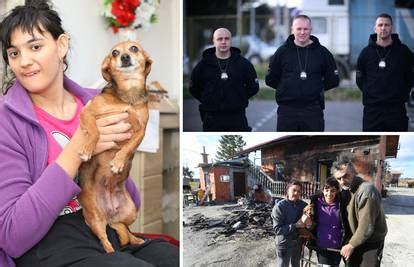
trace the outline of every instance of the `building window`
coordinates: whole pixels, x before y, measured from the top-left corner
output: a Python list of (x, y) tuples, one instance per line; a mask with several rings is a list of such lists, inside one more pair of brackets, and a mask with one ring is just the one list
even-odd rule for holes
[(282, 162), (276, 162), (275, 165), (275, 180), (280, 181), (285, 181), (284, 172), (284, 166)]
[(220, 175), (220, 181), (223, 182), (229, 182), (230, 180), (230, 176), (228, 175)]
[(346, 1), (342, 0), (329, 0), (328, 3), (328, 5), (343, 5), (345, 4), (344, 2)]
[(327, 18), (321, 17), (312, 17), (312, 34), (326, 34), (327, 32)]

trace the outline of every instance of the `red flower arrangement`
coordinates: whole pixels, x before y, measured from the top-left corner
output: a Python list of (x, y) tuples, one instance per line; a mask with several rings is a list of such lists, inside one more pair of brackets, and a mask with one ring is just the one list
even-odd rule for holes
[[(139, 0), (104, 0), (103, 3), (105, 9), (103, 14), (114, 33), (118, 32), (119, 28), (129, 27), (136, 28), (142, 27), (142, 18), (136, 18), (138, 12), (142, 16), (144, 12), (153, 12), (149, 14), (151, 18), (150, 23), (156, 22), (156, 18), (154, 13), (157, 5), (159, 1)], [(142, 10), (137, 10), (142, 6)]]

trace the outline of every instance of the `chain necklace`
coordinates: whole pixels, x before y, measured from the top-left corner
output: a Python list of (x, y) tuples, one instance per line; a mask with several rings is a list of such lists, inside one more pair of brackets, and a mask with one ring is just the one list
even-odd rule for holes
[(306, 80), (307, 78), (306, 67), (307, 69), (308, 52), (308, 46), (306, 46), (306, 50), (305, 61), (304, 68), (302, 68), (301, 60), (300, 59), (298, 46), (296, 46), (297, 53), (299, 66), (300, 70), (301, 71), (299, 76), (301, 80)]
[[(381, 57), (377, 47), (376, 50), (377, 54), (380, 60), (378, 65), (380, 69), (384, 69), (386, 66), (386, 60), (385, 62), (386, 57), (390, 54), (391, 50), (391, 46), (388, 52), (387, 51), (384, 57)], [(385, 49), (387, 48), (383, 47), (384, 52), (387, 50)]]
[(227, 80), (229, 77), (227, 73), (227, 69), (230, 59), (229, 59), (225, 61), (225, 65), (223, 69), (220, 64), (220, 60), (216, 57), (217, 61), (217, 63), (219, 67), (221, 74), (220, 78), (223, 80)]

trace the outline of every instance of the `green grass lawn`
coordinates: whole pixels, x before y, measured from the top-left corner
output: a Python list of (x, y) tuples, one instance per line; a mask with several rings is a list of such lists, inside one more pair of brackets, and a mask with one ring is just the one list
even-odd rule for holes
[(326, 92), (325, 95), (325, 99), (329, 101), (342, 101), (349, 100), (362, 101), (362, 92), (357, 88), (344, 88), (338, 87), (340, 88), (335, 88)]
[(259, 80), (264, 80), (268, 70), (268, 63), (261, 63), (263, 64), (258, 64), (254, 66), (255, 69)]
[[(325, 99), (328, 101), (350, 101), (354, 100), (356, 101), (360, 101), (362, 97), (360, 90), (353, 88), (337, 88), (330, 90), (325, 93)], [(275, 90), (268, 87), (263, 87), (259, 90), (258, 94), (253, 97), (254, 100), (274, 100)], [(189, 91), (188, 87), (183, 87), (183, 99), (191, 99), (192, 97)]]

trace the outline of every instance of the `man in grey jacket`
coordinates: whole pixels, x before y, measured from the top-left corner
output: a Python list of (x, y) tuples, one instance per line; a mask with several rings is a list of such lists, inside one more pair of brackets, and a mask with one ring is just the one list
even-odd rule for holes
[(276, 263), (278, 267), (289, 267), (289, 261), (293, 267), (299, 267), (300, 261), (300, 243), (296, 232), (296, 228), (304, 228), (306, 224), (310, 224), (309, 219), (303, 220), (302, 218), (303, 210), (307, 203), (300, 199), (302, 191), (302, 184), (298, 181), (292, 180), (287, 187), (287, 198), (282, 200), (276, 204), (273, 208), (271, 216), (273, 221), (273, 226), (276, 236), (276, 255), (277, 261)]
[(331, 171), (333, 175), (338, 181), (343, 189), (341, 193), (349, 192), (349, 202), (346, 207), (347, 217), (350, 231), (349, 242), (341, 248), (341, 254), (345, 259), (349, 261), (349, 266), (354, 266), (379, 267), (381, 262), (383, 251), (385, 237), (387, 233), (387, 227), (384, 212), (381, 203), (381, 195), (372, 183), (366, 182), (361, 178), (357, 176), (354, 166), (354, 159), (353, 154), (344, 153), (339, 156), (337, 161), (333, 163)]

